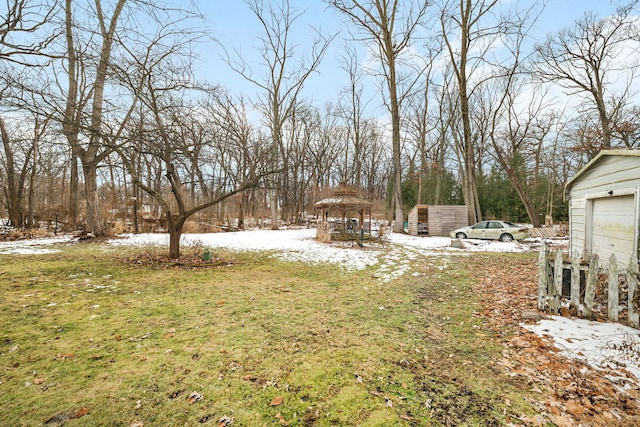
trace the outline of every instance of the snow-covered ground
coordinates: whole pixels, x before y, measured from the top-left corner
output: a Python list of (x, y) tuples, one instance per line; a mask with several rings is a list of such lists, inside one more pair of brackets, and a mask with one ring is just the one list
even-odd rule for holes
[(0, 241), (0, 254), (40, 254), (57, 252), (60, 250), (54, 246), (54, 244), (71, 242), (73, 240), (71, 236), (59, 236), (57, 237), (32, 239), (12, 241)]
[[(477, 251), (500, 252), (518, 252), (536, 250), (540, 241), (533, 240), (522, 242), (497, 242), (465, 240), (463, 249), (453, 248), (449, 237), (417, 237), (401, 234), (389, 234), (384, 244), (366, 244), (363, 249), (351, 244), (323, 244), (315, 240), (315, 229), (292, 229), (288, 230), (255, 230), (238, 232), (203, 234), (187, 234), (182, 236), (181, 245), (186, 246), (197, 246), (210, 249), (223, 248), (238, 251), (264, 251), (279, 259), (309, 263), (334, 263), (348, 270), (358, 270), (370, 267), (375, 269), (374, 277), (384, 283), (407, 272), (413, 262), (423, 256), (439, 256), (444, 258), (469, 254)], [(522, 325), (527, 329), (542, 336), (550, 336), (565, 355), (583, 361), (596, 368), (606, 368), (608, 373), (615, 372), (612, 380), (626, 387), (640, 387), (640, 335), (640, 331), (613, 323), (599, 323), (561, 317), (552, 317), (531, 325)], [(40, 239), (15, 242), (0, 242), (0, 254), (44, 253), (59, 250), (53, 244), (72, 241), (68, 236), (51, 239)], [(168, 234), (127, 234), (108, 241), (108, 245), (168, 246)], [(637, 378), (626, 379), (624, 368)]]
[[(607, 374), (611, 381), (622, 389), (629, 388), (640, 388), (640, 331), (620, 324), (595, 322), (582, 319), (573, 319), (556, 316), (551, 316), (550, 318), (541, 320), (535, 324), (521, 326), (541, 336), (548, 336), (552, 338), (557, 348), (567, 357), (581, 361), (597, 369), (606, 370)], [(625, 370), (630, 373), (635, 379), (626, 375)]]

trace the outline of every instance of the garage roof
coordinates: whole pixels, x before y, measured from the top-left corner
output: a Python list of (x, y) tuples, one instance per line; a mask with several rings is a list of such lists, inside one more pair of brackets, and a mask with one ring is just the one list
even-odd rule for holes
[(568, 194), (573, 183), (579, 180), (581, 177), (583, 175), (597, 164), (604, 158), (608, 156), (627, 156), (640, 157), (640, 150), (617, 149), (613, 150), (604, 150), (600, 151), (597, 155), (575, 174), (567, 183), (565, 187), (564, 195), (566, 200)]

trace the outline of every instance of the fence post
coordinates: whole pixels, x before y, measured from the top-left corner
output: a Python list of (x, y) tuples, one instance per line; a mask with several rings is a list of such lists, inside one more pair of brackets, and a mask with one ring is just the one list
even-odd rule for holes
[(579, 307), (580, 297), (580, 257), (578, 252), (574, 250), (571, 260), (571, 303), (577, 311)]
[(638, 286), (638, 259), (633, 255), (630, 260), (630, 264), (627, 271), (628, 295), (627, 303), (628, 305), (628, 317), (630, 326), (637, 328), (640, 327), (639, 315), (637, 310), (636, 301), (636, 294)]
[(591, 257), (588, 271), (586, 283), (585, 304), (585, 313), (586, 317), (591, 317), (595, 298), (595, 291), (597, 278), (598, 268), (598, 255), (596, 254)]
[(608, 289), (608, 319), (610, 320), (617, 321), (619, 317), (619, 278), (617, 260), (615, 255), (613, 252), (609, 258)]
[(545, 309), (545, 302), (547, 294), (548, 268), (548, 263), (546, 247), (544, 240), (543, 239), (539, 250), (538, 265), (538, 309), (542, 311)]
[(553, 300), (554, 302), (552, 309), (553, 313), (557, 313), (560, 308), (561, 304), (562, 291), (563, 273), (563, 260), (561, 251), (559, 249), (556, 251), (556, 255), (554, 269), (554, 296)]

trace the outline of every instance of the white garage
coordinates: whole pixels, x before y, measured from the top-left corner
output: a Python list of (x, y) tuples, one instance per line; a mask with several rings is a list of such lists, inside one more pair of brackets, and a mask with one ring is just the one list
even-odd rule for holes
[(638, 256), (640, 181), (640, 150), (607, 150), (600, 153), (571, 179), (566, 186), (565, 195), (569, 202), (570, 226), (570, 252), (576, 251), (585, 259), (589, 259), (591, 255), (598, 254), (602, 263), (606, 264), (611, 254), (615, 253), (618, 263), (622, 266), (627, 266), (632, 256)]

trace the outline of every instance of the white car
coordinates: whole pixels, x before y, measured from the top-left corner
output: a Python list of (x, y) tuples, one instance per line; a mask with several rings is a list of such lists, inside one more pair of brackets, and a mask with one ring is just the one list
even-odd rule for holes
[(474, 225), (456, 229), (450, 232), (451, 238), (464, 239), (468, 238), (473, 239), (480, 239), (499, 240), (505, 242), (509, 242), (513, 240), (519, 240), (531, 237), (528, 228), (519, 226), (506, 221), (494, 220), (480, 222)]

